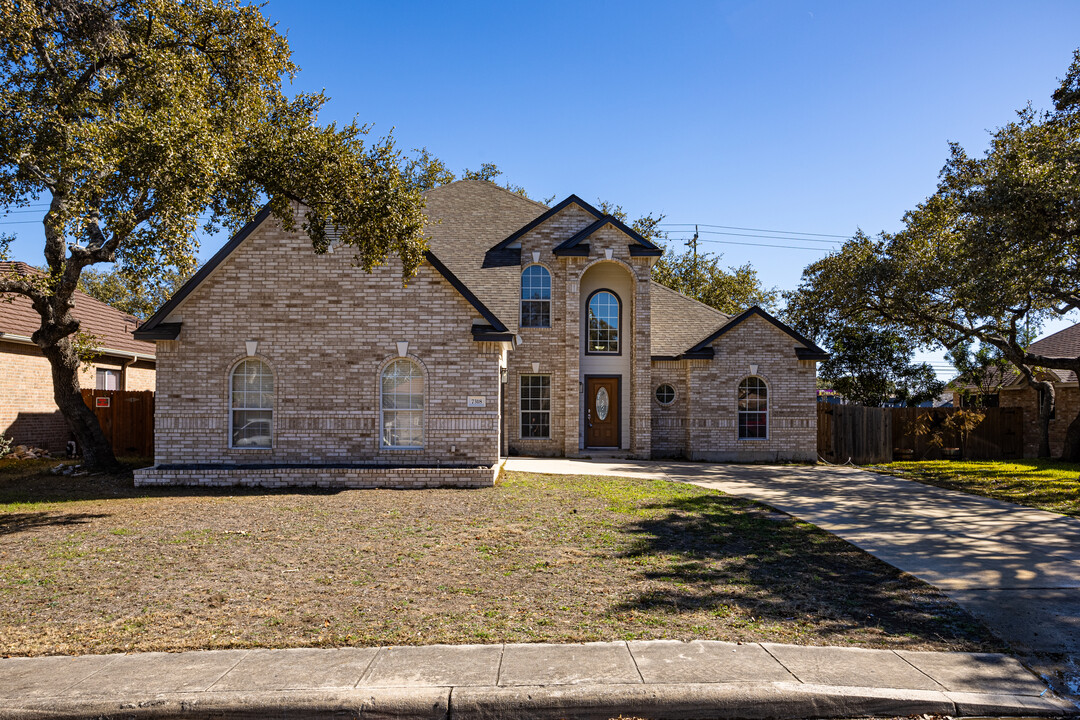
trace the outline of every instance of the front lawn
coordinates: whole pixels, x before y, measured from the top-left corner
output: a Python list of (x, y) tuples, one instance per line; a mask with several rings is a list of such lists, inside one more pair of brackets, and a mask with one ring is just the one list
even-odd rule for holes
[(886, 472), (940, 487), (952, 489), (1073, 516), (1080, 516), (1080, 464), (1041, 459), (1037, 460), (991, 461), (933, 461), (895, 462), (874, 467)]
[(689, 485), (629, 479), (507, 474), (495, 488), (472, 490), (289, 492), (135, 489), (129, 475), (73, 478), (16, 470), (0, 461), (0, 653), (13, 655), (220, 648), (512, 642), (568, 642), (621, 639), (692, 638), (948, 650), (999, 650), (1001, 646), (976, 622), (936, 590), (820, 530), (754, 503)]

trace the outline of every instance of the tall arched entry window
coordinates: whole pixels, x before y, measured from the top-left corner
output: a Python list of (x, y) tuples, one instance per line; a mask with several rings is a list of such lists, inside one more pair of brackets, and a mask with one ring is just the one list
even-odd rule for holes
[(274, 385), (273, 376), (268, 365), (258, 358), (247, 358), (235, 366), (231, 374), (230, 383), (230, 443), (233, 448), (270, 448), (272, 444), (272, 432)]
[(411, 360), (402, 358), (393, 361), (383, 369), (380, 380), (381, 390), (380, 415), (381, 438), (382, 446), (392, 448), (418, 448), (423, 446), (424, 422), (424, 404), (423, 377), (419, 366)]
[(607, 353), (616, 354), (620, 352), (620, 327), (621, 311), (619, 298), (612, 292), (608, 290), (598, 290), (591, 295), (588, 301), (588, 316), (586, 353), (592, 354), (601, 353)]

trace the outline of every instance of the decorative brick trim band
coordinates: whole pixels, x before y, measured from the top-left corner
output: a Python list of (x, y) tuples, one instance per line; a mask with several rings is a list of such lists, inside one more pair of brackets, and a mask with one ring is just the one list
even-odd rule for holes
[(314, 467), (298, 465), (275, 464), (262, 467), (213, 466), (207, 465), (153, 467), (135, 470), (135, 486), (180, 486), (285, 488), (290, 487), (343, 488), (355, 489), (374, 488), (411, 489), (445, 487), (477, 488), (493, 486), (500, 466), (446, 467), (337, 466)]

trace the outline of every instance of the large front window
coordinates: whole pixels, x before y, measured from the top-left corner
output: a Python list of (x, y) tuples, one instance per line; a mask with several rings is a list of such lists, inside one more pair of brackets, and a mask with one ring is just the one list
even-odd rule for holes
[(233, 370), (231, 378), (231, 443), (233, 448), (270, 448), (272, 444), (273, 386), (273, 376), (268, 366), (261, 360), (249, 358), (239, 363)]
[(381, 376), (381, 413), (382, 445), (386, 447), (399, 448), (417, 448), (423, 446), (423, 413), (424, 409), (423, 380), (419, 365), (407, 359), (397, 359), (385, 367)]
[(618, 353), (620, 349), (619, 342), (620, 309), (619, 300), (615, 294), (606, 290), (600, 290), (591, 296), (588, 303), (588, 342), (586, 352), (591, 353)]
[(539, 265), (531, 265), (522, 272), (521, 279), (521, 312), (520, 327), (539, 327), (546, 328), (551, 327), (550, 313), (551, 299), (551, 276), (547, 269)]
[(550, 438), (550, 375), (522, 375), (520, 379), (521, 383), (520, 391), (521, 411), (521, 438)]
[(768, 392), (766, 384), (760, 377), (749, 377), (740, 382), (738, 389), (738, 438), (743, 439), (763, 439), (767, 437), (768, 415)]

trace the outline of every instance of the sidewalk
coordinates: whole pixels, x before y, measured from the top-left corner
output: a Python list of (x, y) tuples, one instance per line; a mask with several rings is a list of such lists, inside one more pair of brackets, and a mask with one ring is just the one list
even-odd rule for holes
[(700, 718), (828, 718), (935, 714), (955, 716), (1061, 716), (1077, 710), (1048, 692), (1046, 686), (1012, 657), (993, 654), (940, 653), (712, 642), (649, 641), (554, 645), (511, 645), (216, 651), (95, 656), (0, 659), (0, 718), (7, 720), (34, 718), (256, 718), (260, 717), (463, 718)]

